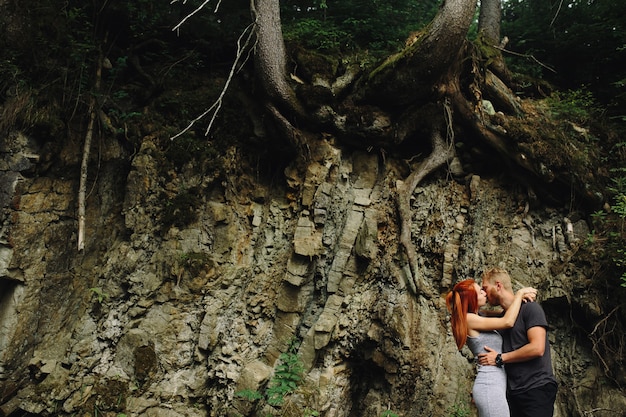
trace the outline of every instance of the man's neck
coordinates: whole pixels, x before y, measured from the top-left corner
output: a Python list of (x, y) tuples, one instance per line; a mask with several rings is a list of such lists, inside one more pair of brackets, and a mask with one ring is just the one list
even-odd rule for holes
[(510, 307), (513, 302), (515, 298), (515, 295), (511, 292), (504, 290), (503, 292), (502, 290), (500, 304), (505, 311)]

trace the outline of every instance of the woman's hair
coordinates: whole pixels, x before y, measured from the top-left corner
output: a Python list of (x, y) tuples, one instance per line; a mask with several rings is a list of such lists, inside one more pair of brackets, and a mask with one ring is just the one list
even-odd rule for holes
[(467, 312), (476, 313), (478, 310), (478, 296), (475, 287), (475, 281), (472, 279), (466, 279), (456, 284), (446, 297), (446, 304), (451, 314), (451, 324), (452, 330), (458, 349), (461, 350), (466, 341), (468, 333), (467, 318)]

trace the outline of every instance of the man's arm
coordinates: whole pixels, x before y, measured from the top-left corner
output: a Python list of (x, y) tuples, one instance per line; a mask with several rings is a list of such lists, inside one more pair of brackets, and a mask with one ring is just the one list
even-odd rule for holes
[[(541, 326), (535, 326), (527, 329), (527, 336), (529, 341), (530, 342), (516, 350), (502, 354), (501, 357), (504, 364), (509, 363), (524, 362), (544, 355), (545, 349), (545, 345), (547, 334), (547, 332), (545, 328)], [(486, 353), (482, 353), (478, 355), (480, 365), (496, 365), (496, 357), (498, 353), (489, 347), (485, 346)]]

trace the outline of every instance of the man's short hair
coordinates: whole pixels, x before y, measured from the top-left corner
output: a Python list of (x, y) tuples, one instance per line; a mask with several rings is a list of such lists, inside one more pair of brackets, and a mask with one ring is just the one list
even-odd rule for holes
[(512, 285), (510, 276), (507, 271), (501, 268), (494, 267), (485, 271), (482, 276), (482, 280), (490, 283), (491, 284), (495, 284), (498, 280), (506, 290), (512, 291)]

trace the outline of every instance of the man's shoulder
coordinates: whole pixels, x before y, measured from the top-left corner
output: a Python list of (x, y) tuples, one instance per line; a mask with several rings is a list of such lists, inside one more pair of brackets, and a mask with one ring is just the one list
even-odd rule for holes
[(543, 314), (543, 309), (540, 303), (535, 301), (531, 302), (523, 302), (520, 309), (524, 311), (535, 312), (542, 312)]
[(520, 308), (521, 311), (529, 312), (530, 313), (539, 313), (544, 314), (543, 307), (536, 301), (532, 301), (530, 302), (522, 303), (522, 305)]
[(540, 326), (547, 327), (547, 322), (544, 310), (538, 302), (527, 302), (522, 304), (520, 311), (520, 313), (518, 317), (522, 317), (524, 321), (527, 328), (535, 326)]

